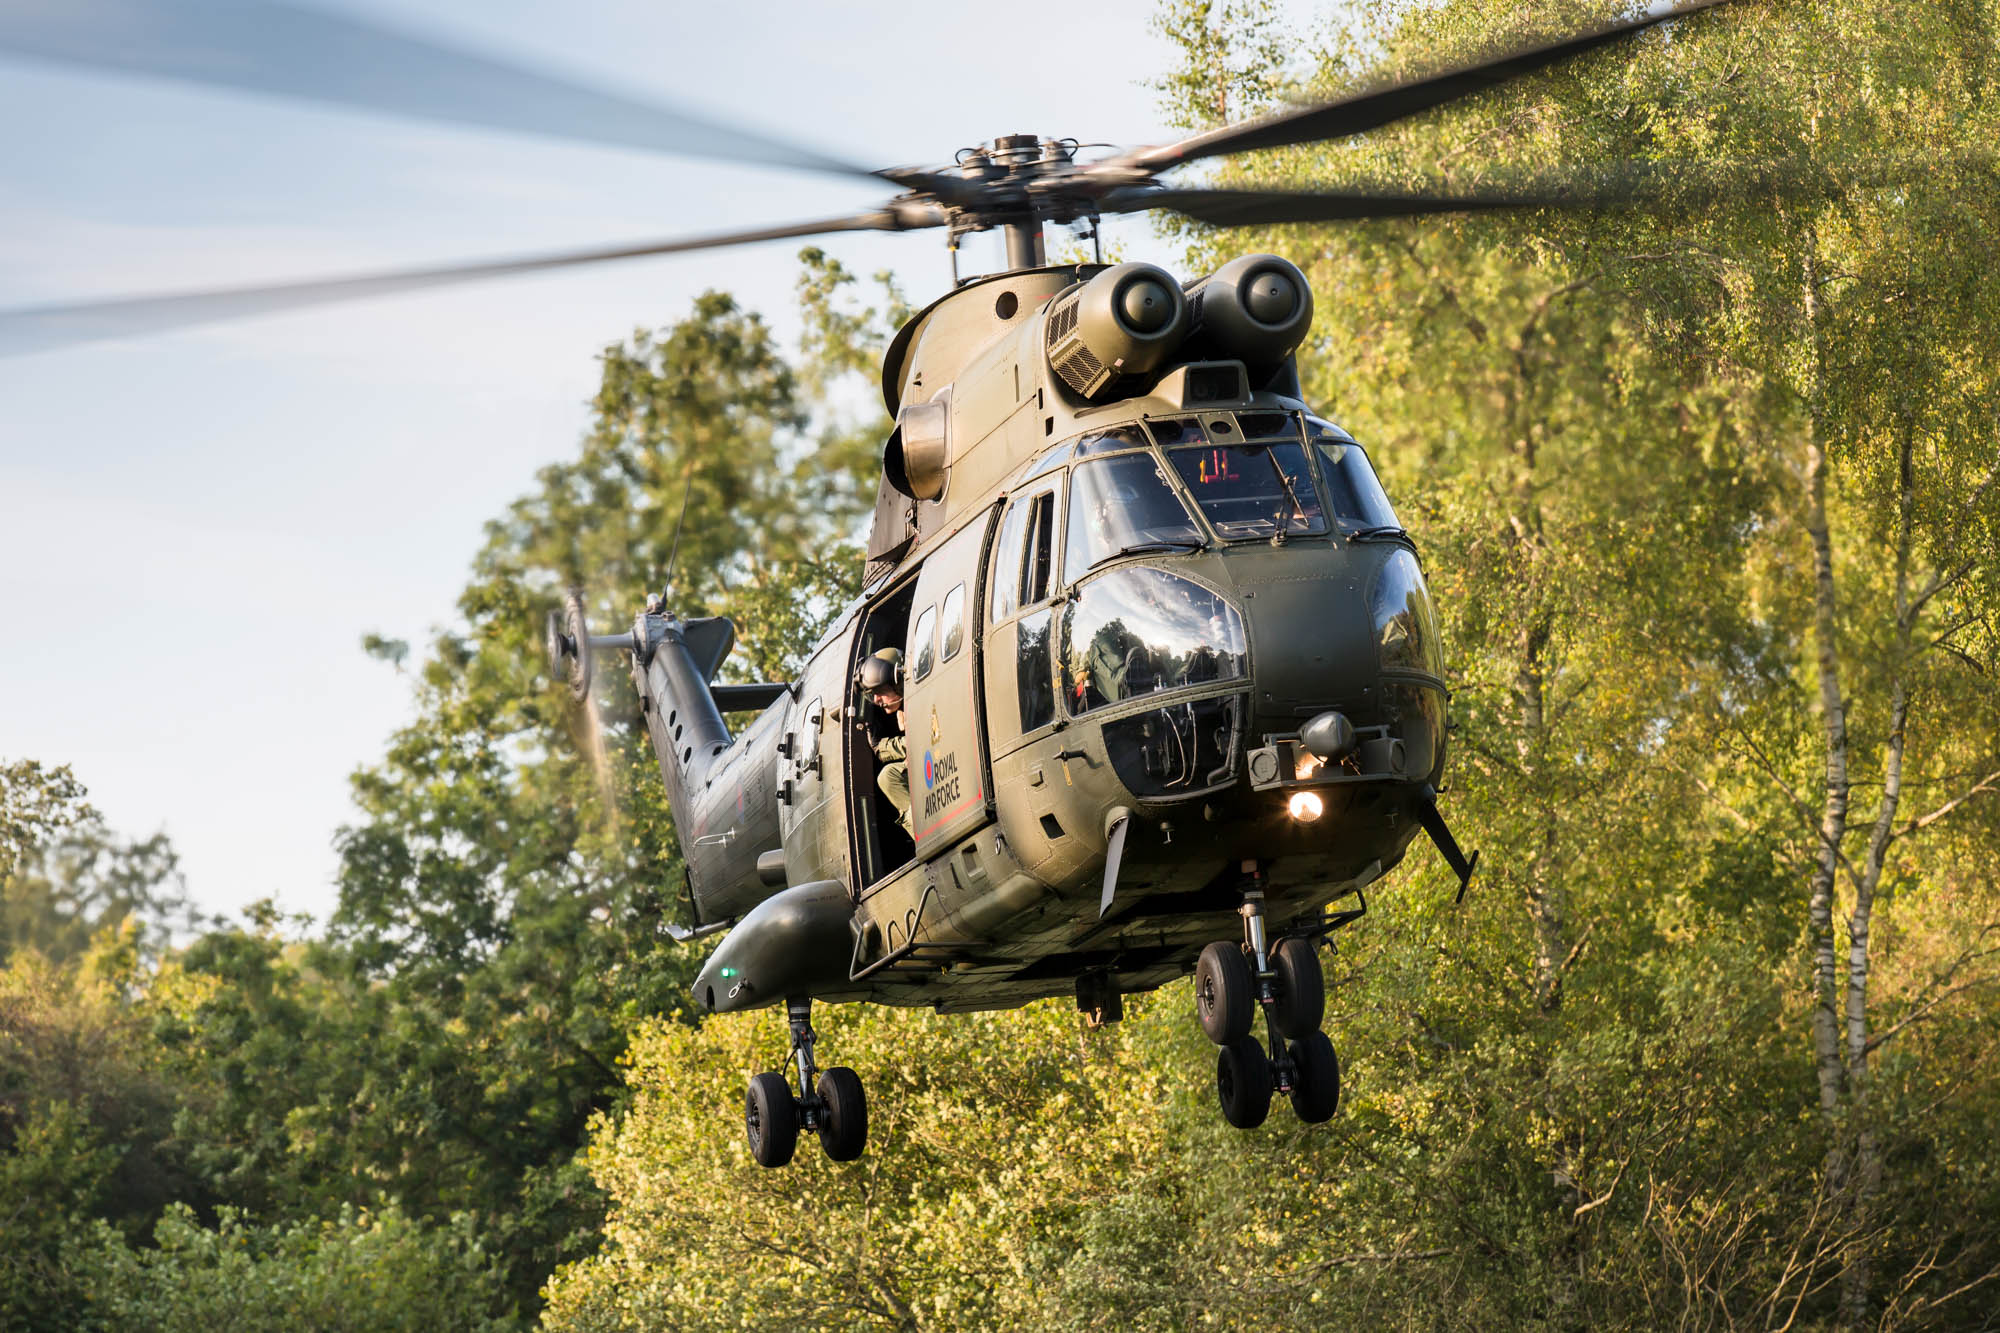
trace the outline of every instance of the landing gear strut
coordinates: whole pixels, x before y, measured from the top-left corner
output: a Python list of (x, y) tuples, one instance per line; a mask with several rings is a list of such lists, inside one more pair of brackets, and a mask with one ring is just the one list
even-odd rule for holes
[(786, 1164), (793, 1158), (800, 1130), (817, 1133), (827, 1157), (837, 1162), (858, 1159), (865, 1147), (867, 1128), (866, 1102), (861, 1082), (853, 1070), (841, 1066), (818, 1072), (814, 1058), (815, 1033), (809, 1021), (810, 999), (789, 999), (786, 1006), (792, 1053), (801, 1092), (795, 1095), (782, 1072), (764, 1072), (751, 1078), (746, 1097), (746, 1133), (752, 1156), (762, 1167), (775, 1168)]
[[(1266, 932), (1264, 878), (1256, 863), (1246, 863), (1243, 896), (1244, 939), (1241, 944), (1222, 940), (1206, 946), (1200, 957), (1194, 978), (1197, 1013), (1205, 1033), (1218, 1046), (1217, 1093), (1225, 1119), (1236, 1128), (1252, 1129), (1265, 1121), (1274, 1092), (1288, 1095), (1299, 1118), (1308, 1124), (1326, 1121), (1338, 1106), (1340, 1076), (1338, 1059), (1331, 1042), (1319, 1028), (1325, 1005), (1324, 978), (1312, 936), (1287, 936), (1272, 945)], [(1251, 1033), (1256, 1010), (1263, 1009), (1271, 1056)]]

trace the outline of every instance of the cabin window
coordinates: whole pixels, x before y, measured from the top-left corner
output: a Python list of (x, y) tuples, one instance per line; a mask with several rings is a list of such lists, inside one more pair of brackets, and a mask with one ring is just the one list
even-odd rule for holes
[(921, 681), (929, 675), (935, 664), (935, 630), (937, 618), (937, 610), (935, 606), (925, 608), (918, 620), (911, 640), (914, 662), (911, 679)]
[(1192, 581), (1154, 568), (1126, 565), (1084, 583), (1063, 610), (1059, 644), (1063, 695), (1073, 715), (1134, 697), (1244, 676), (1247, 645), (1241, 617), (1221, 596)]
[(1064, 563), (1065, 578), (1074, 583), (1095, 565), (1122, 555), (1154, 551), (1200, 548), (1206, 544), (1202, 533), (1180, 499), (1174, 494), (1156, 458), (1150, 452), (1080, 463), (1071, 472), (1068, 530)]
[(1016, 499), (1006, 512), (995, 548), (989, 584), (992, 590), (990, 613), (991, 623), (1000, 623), (1019, 608), (1019, 577), (1029, 505), (1025, 499)]
[(804, 725), (800, 728), (797, 758), (801, 769), (814, 767), (819, 753), (821, 729), (823, 725), (824, 713), (821, 700), (815, 697), (807, 706), (804, 716)]
[(1258, 444), (1180, 448), (1168, 454), (1179, 476), (1224, 541), (1326, 532), (1328, 526), (1302, 445), (1291, 441)]
[(942, 659), (949, 660), (956, 655), (962, 646), (964, 634), (964, 607), (966, 587), (961, 583), (951, 589), (944, 598), (941, 612), (943, 624)]

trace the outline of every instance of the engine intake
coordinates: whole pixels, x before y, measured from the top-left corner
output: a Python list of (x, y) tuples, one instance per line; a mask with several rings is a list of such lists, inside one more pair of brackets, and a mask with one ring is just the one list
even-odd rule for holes
[(1280, 368), (1309, 332), (1313, 314), (1312, 292), (1302, 272), (1292, 263), (1275, 255), (1262, 254), (1239, 257), (1187, 288), (1192, 328), (1188, 339), (1190, 354), (1207, 359), (1240, 359), (1250, 370), (1253, 384), (1261, 384)]
[(1145, 263), (1124, 263), (1106, 270), (1057, 298), (1051, 305), (1046, 322), (1047, 359), (1051, 371), (1087, 402), (1102, 398), (1120, 377), (1146, 375), (1163, 365), (1180, 346), (1188, 328), (1188, 302), (1178, 282), (1162, 268)]

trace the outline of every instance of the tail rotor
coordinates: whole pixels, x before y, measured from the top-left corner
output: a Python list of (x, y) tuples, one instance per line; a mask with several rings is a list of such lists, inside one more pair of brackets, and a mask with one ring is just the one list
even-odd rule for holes
[(566, 682), (572, 698), (579, 702), (588, 698), (593, 676), (593, 646), (588, 631), (580, 588), (573, 586), (566, 590), (562, 608), (548, 612), (545, 624), (545, 645), (551, 681)]

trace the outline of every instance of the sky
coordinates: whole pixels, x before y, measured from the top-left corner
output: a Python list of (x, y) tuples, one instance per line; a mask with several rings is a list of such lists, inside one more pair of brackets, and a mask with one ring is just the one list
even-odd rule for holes
[[(421, 643), (450, 620), (487, 520), (530, 487), (535, 469), (576, 449), (605, 344), (681, 316), (701, 289), (724, 288), (792, 333), (795, 241), (307, 310), (0, 361), (0, 756), (71, 764), (112, 827), (131, 836), (168, 832), (203, 909), (230, 914), (259, 899), (323, 920), (335, 904), (335, 830), (355, 818), (347, 782), (414, 713), (409, 681), (358, 648), (367, 632)], [(629, 242), (843, 213), (877, 204), (889, 191), (808, 173), (741, 169), (0, 59), (0, 308)], [(970, 6), (593, 0), (320, 0), (337, 8), (627, 94), (730, 117), (865, 165), (947, 164), (959, 147), (1017, 131), (1127, 144), (1173, 141), (1146, 83), (1169, 65), (1146, 0)], [(950, 276), (940, 234), (828, 237), (824, 248), (863, 275), (890, 266), (919, 304), (943, 292)], [(1138, 220), (1105, 229), (1134, 257), (1170, 257)], [(969, 268), (997, 267), (997, 253), (968, 249)]]

